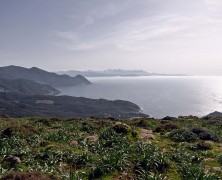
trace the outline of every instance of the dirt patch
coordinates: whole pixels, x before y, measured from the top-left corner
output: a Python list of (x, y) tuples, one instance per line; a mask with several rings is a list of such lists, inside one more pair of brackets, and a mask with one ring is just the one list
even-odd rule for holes
[(40, 173), (11, 173), (7, 175), (2, 178), (2, 180), (56, 180), (59, 179), (54, 176), (47, 176), (43, 175)]
[(114, 180), (133, 180), (134, 178), (126, 173), (127, 172), (123, 172), (114, 176)]

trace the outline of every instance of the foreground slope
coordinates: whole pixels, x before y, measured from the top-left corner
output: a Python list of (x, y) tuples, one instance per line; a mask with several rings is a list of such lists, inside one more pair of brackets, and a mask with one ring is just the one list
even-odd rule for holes
[(34, 81), (42, 84), (46, 84), (55, 87), (68, 86), (83, 85), (87, 85), (91, 83), (84, 77), (80, 75), (74, 76), (76, 77), (71, 77), (67, 75), (59, 75), (55, 73), (48, 72), (41, 69), (35, 67), (28, 69), (23, 67), (15, 66), (8, 66), (4, 67), (0, 67), (0, 78), (15, 79), (26, 79)]
[(36, 118), (24, 119), (0, 118), (0, 178), (5, 179), (35, 179), (70, 179), (74, 180), (78, 179), (131, 180), (135, 179), (140, 180), (152, 179), (161, 180), (165, 179), (174, 180), (219, 180), (222, 176), (222, 146), (221, 142), (222, 132), (222, 119), (200, 119), (190, 116), (176, 118), (169, 120), (147, 119), (143, 118), (127, 121), (115, 120), (117, 119), (89, 118), (80, 120), (76, 119), (71, 119), (67, 120)]
[(147, 117), (147, 115), (141, 113), (140, 107), (133, 103), (126, 101), (119, 100), (113, 101), (102, 99), (92, 99), (80, 97), (62, 96), (46, 96), (36, 95), (30, 96), (20, 94), (6, 93), (0, 93), (0, 116), (5, 117), (31, 117), (36, 116), (49, 117), (70, 118), (75, 117), (84, 118), (89, 116), (106, 117), (126, 118), (139, 117)]

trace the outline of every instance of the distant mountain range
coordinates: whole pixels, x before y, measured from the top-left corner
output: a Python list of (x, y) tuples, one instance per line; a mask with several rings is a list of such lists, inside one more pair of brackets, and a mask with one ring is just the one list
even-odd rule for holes
[(0, 78), (0, 92), (15, 93), (17, 93), (27, 95), (58, 95), (60, 92), (56, 89), (50, 86), (44, 84), (40, 84), (30, 80), (22, 79), (4, 79)]
[(32, 117), (36, 116), (45, 117), (70, 118), (78, 117), (79, 118), (85, 118), (90, 116), (101, 117), (127, 118), (138, 117), (147, 117), (148, 115), (142, 113), (140, 109), (136, 104), (126, 101), (119, 100), (113, 101), (102, 99), (98, 99), (96, 100), (87, 98), (66, 96), (55, 96), (29, 95), (25, 95), (12, 93), (8, 93), (0, 92), (0, 117)]
[(25, 79), (34, 81), (41, 84), (46, 84), (53, 87), (75, 86), (78, 85), (85, 85), (92, 84), (86, 78), (80, 75), (76, 75), (75, 77), (71, 77), (67, 75), (59, 75), (55, 73), (48, 72), (41, 69), (35, 67), (28, 69), (23, 67), (15, 66), (7, 66), (5, 67), (0, 67), (0, 78), (9, 79)]
[(97, 71), (91, 71), (93, 70), (85, 71), (79, 71), (73, 70), (67, 71), (63, 71), (55, 72), (62, 75), (63, 74), (65, 74), (73, 77), (77, 75), (78, 74), (87, 77), (105, 77), (122, 76), (186, 76), (183, 74), (170, 74), (152, 73), (141, 70), (131, 70), (113, 69), (109, 69), (111, 70)]

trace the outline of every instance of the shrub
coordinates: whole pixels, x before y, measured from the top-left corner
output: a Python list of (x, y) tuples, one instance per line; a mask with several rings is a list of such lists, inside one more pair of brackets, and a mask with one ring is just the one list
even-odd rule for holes
[(167, 116), (161, 119), (164, 120), (169, 120), (169, 121), (177, 119), (174, 117)]
[(38, 125), (38, 126), (42, 125), (50, 127), (52, 124), (54, 120), (53, 117), (52, 119), (48, 120), (50, 119), (39, 119), (33, 120), (33, 125)]
[(181, 164), (186, 163), (184, 164), (191, 163), (199, 163), (206, 157), (206, 153), (205, 152), (189, 153), (187, 152), (183, 149), (176, 149), (170, 153), (170, 159), (180, 165)]
[(87, 165), (87, 164), (92, 163), (94, 159), (92, 158), (94, 158), (92, 154), (89, 152), (83, 152), (83, 153), (70, 156), (69, 158), (68, 156), (68, 160), (67, 158), (69, 164), (75, 164), (77, 168), (80, 168)]
[(83, 122), (81, 127), (80, 130), (83, 131), (84, 131), (88, 133), (92, 133), (96, 128), (92, 123), (84, 122)]
[(179, 168), (182, 175), (182, 179), (185, 180), (200, 180), (198, 179), (205, 180), (218, 180), (221, 179), (217, 176), (213, 174), (206, 173), (202, 167), (195, 164), (183, 163), (182, 163)]
[(149, 126), (148, 121), (143, 119), (137, 121), (133, 124), (136, 125), (137, 127), (141, 127), (145, 128)]
[(174, 141), (177, 142), (192, 142), (196, 141), (198, 137), (197, 136), (197, 135), (190, 131), (185, 129), (175, 129), (177, 130), (173, 130), (169, 135), (169, 138)]
[(146, 144), (142, 143), (138, 143), (132, 148), (133, 154), (134, 154), (136, 159), (135, 160), (134, 165), (135, 163), (135, 169), (138, 170), (142, 168), (143, 169), (150, 172), (154, 171), (156, 173), (161, 173), (165, 171), (169, 166), (169, 160), (168, 156), (164, 153), (160, 151), (158, 147), (154, 145)]
[(194, 150), (211, 150), (212, 149), (212, 145), (203, 141), (200, 141), (202, 142), (198, 142), (197, 144), (194, 144), (188, 147), (189, 149)]
[(222, 120), (209, 120), (208, 119), (207, 124), (214, 125), (222, 126)]
[(179, 126), (177, 124), (169, 123), (165, 123), (167, 124), (162, 124), (157, 126), (154, 130), (154, 132), (160, 132), (164, 133), (165, 132), (169, 132), (175, 129), (179, 129)]
[(2, 131), (2, 136), (5, 137), (11, 137), (15, 135), (29, 136), (34, 134), (38, 134), (39, 132), (40, 131), (36, 128), (32, 126), (27, 125), (24, 125), (20, 126), (12, 126), (7, 128)]
[(136, 118), (138, 119), (133, 119), (127, 122), (127, 124), (131, 125), (132, 126), (143, 128), (151, 128), (149, 127), (155, 124), (154, 122), (153, 124), (153, 119), (149, 118), (150, 119)]
[(165, 180), (168, 178), (162, 174), (157, 173), (153, 173), (147, 170), (140, 168), (142, 169), (140, 169), (136, 171), (137, 175), (136, 173), (136, 178), (134, 179), (139, 180)]
[(138, 138), (138, 132), (134, 130), (134, 131), (131, 132), (132, 137), (134, 138)]
[(222, 165), (222, 155), (219, 155), (217, 158), (218, 163), (221, 165)]
[(129, 133), (130, 131), (130, 127), (128, 125), (120, 123), (118, 123), (114, 125), (113, 128), (113, 129), (116, 133), (125, 135)]
[(218, 136), (213, 133), (207, 129), (206, 128), (198, 127), (194, 127), (196, 128), (192, 128), (191, 131), (196, 134), (197, 134), (200, 139), (203, 140), (211, 140), (216, 142), (220, 141), (219, 140)]
[(125, 169), (128, 163), (127, 156), (129, 156), (125, 153), (121, 151), (114, 151), (113, 153), (109, 154), (106, 155), (102, 157), (101, 161), (92, 171), (89, 176), (89, 179), (99, 178), (100, 177), (114, 171), (123, 171), (124, 167)]
[(2, 131), (2, 136), (5, 137), (9, 137), (9, 138), (13, 136), (14, 134), (13, 130), (10, 128), (6, 128), (6, 129)]
[(208, 143), (202, 142), (198, 143), (197, 146), (198, 150), (211, 150), (212, 149), (212, 145)]

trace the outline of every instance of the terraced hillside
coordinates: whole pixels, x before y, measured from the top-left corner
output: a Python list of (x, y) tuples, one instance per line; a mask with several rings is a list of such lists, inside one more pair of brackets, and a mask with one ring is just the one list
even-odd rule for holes
[(2, 179), (26, 179), (30, 178), (35, 179), (112, 179), (120, 180), (129, 179), (136, 179), (140, 180), (153, 179), (177, 179), (192, 180), (196, 179), (207, 180), (222, 179), (222, 146), (221, 142), (222, 132), (222, 119), (216, 119), (212, 118), (200, 119), (196, 117), (189, 116), (189, 117), (172, 118), (168, 117), (163, 120), (149, 118), (145, 119), (143, 118), (131, 120), (118, 120), (113, 118), (105, 119), (100, 119), (92, 117), (84, 119), (72, 119), (66, 120), (37, 118), (23, 119), (1, 118), (0, 123), (1, 138), (0, 139), (0, 175)]

